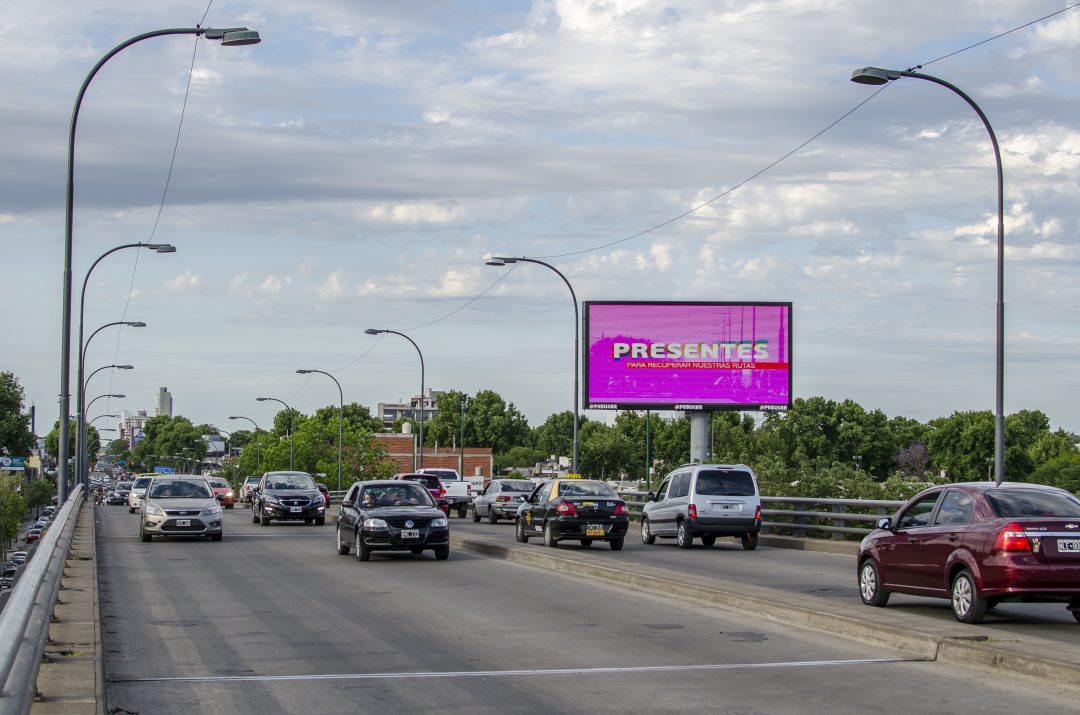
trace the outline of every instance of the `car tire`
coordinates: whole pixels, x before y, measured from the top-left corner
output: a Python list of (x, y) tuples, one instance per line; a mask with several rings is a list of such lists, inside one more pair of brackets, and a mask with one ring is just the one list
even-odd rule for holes
[(545, 546), (552, 548), (558, 548), (558, 542), (555, 536), (553, 527), (550, 521), (544, 524), (543, 533), (543, 538)]
[(342, 539), (340, 529), (335, 529), (336, 550), (339, 555), (348, 555), (350, 548), (349, 544)]
[(128, 510), (130, 515), (135, 513), (135, 509), (129, 506)]
[(269, 526), (271, 520), (269, 516), (264, 515), (260, 515), (260, 526)]
[(438, 546), (434, 548), (434, 552), (436, 560), (447, 560), (449, 556), (450, 550), (449, 544), (442, 546)]
[(612, 539), (608, 542), (612, 551), (619, 551), (623, 549), (624, 543), (624, 537), (620, 537), (618, 538)]
[(488, 520), (490, 524), (494, 525), (498, 523), (499, 518), (493, 507), (489, 506)]
[(677, 546), (682, 549), (687, 549), (691, 548), (693, 541), (693, 537), (687, 524), (685, 521), (679, 521), (677, 525), (676, 538)]
[(364, 562), (369, 561), (371, 551), (369, 547), (361, 537), (359, 532), (357, 532), (355, 538), (356, 560)]
[(474, 504), (473, 511), (473, 522), (476, 523), (480, 522), (481, 518)]
[(713, 547), (716, 541), (716, 536), (712, 534), (707, 534), (700, 537), (703, 546), (708, 547)]
[(259, 523), (260, 519), (258, 514), (254, 507), (253, 507), (251, 512), (252, 516), (252, 523)]
[(324, 526), (325, 524), (325, 516), (321, 516), (323, 517), (318, 517), (314, 518), (314, 525), (317, 526)]
[(580, 539), (580, 545), (584, 548), (590, 548), (594, 540), (590, 539)]
[(140, 534), (142, 542), (146, 543), (150, 543), (152, 540), (152, 535), (141, 531)]
[(973, 576), (969, 570), (965, 568), (958, 573), (953, 580), (950, 589), (950, 599), (954, 616), (960, 622), (971, 624), (978, 624), (984, 619), (988, 605), (986, 599), (979, 595)]
[(759, 537), (757, 532), (750, 532), (741, 536), (741, 542), (744, 550), (752, 550), (756, 549), (758, 545)]
[(211, 534), (209, 539), (213, 542), (218, 542), (222, 541), (223, 537), (223, 533), (219, 533), (215, 534)]
[(656, 536), (651, 531), (651, 527), (648, 519), (643, 517), (640, 523), (640, 529), (641, 541), (645, 544), (655, 544)]
[(466, 504), (458, 507), (457, 512), (458, 517), (462, 519), (466, 518), (468, 513), (468, 505)]
[(1080, 610), (1074, 609), (1070, 609), (1070, 611), (1077, 622), (1080, 622)]
[(522, 543), (528, 543), (530, 537), (524, 533), (524, 524), (521, 518), (516, 519), (515, 537), (517, 542)]
[(865, 558), (859, 568), (858, 583), (860, 596), (864, 604), (876, 607), (884, 607), (889, 600), (890, 592), (884, 589), (876, 562), (871, 558)]
[(229, 504), (225, 506), (226, 509), (230, 509), (230, 510), (234, 508), (234, 504)]

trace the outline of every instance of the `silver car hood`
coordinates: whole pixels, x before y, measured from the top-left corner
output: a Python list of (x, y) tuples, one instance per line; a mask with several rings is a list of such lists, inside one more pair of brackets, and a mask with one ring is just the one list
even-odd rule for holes
[(165, 510), (175, 510), (179, 509), (186, 510), (201, 510), (218, 505), (217, 499), (203, 498), (160, 498), (158, 499), (147, 499), (143, 502), (147, 505), (153, 505)]

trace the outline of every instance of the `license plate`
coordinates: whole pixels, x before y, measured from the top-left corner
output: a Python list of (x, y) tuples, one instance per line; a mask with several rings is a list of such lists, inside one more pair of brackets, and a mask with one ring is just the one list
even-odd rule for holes
[(736, 509), (738, 505), (732, 504), (714, 504), (713, 507), (714, 510), (732, 510)]
[(406, 539), (416, 539), (420, 538), (420, 529), (403, 529), (401, 532), (401, 538)]
[(605, 536), (605, 530), (603, 525), (589, 524), (586, 529), (586, 536), (591, 537)]
[(175, 523), (177, 527), (191, 527), (191, 519), (177, 519)]
[(302, 507), (290, 507), (290, 512), (294, 513), (298, 513), (302, 512)]
[(1069, 540), (1059, 539), (1057, 543), (1059, 552), (1080, 552), (1080, 540)]

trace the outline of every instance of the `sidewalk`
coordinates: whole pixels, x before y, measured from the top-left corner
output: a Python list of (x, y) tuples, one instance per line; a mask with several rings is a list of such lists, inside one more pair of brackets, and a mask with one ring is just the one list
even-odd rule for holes
[(83, 503), (77, 520), (71, 547), (66, 563), (43, 660), (37, 679), (38, 696), (31, 709), (33, 715), (102, 715), (104, 711), (103, 670), (96, 562), (94, 508), (92, 503)]

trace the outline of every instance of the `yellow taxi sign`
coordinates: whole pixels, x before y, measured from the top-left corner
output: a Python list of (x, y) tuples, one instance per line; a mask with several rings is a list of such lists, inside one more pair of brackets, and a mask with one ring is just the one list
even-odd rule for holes
[(582, 479), (583, 477), (581, 474), (577, 473), (569, 473), (565, 475), (565, 478), (570, 479)]

